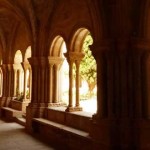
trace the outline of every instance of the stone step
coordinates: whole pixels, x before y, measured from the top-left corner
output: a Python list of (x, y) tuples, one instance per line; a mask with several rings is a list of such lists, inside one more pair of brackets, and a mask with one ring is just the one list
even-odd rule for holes
[[(82, 150), (86, 149), (87, 150), (91, 150), (92, 148), (92, 142), (91, 137), (90, 137), (88, 132), (83, 131), (66, 125), (58, 123), (42, 118), (33, 118), (32, 123), (32, 128), (34, 132), (35, 133), (39, 135), (44, 136), (44, 139), (50, 143), (52, 143), (55, 145), (63, 145), (63, 147), (61, 147), (61, 149), (81, 150), (82, 148)], [(58, 147), (59, 148), (60, 150), (60, 147)], [(85, 125), (86, 127), (86, 124)]]
[(54, 122), (43, 118), (34, 118), (33, 120), (36, 122), (40, 123), (44, 125), (54, 127), (52, 128), (57, 128), (61, 130), (66, 130), (64, 131), (70, 132), (77, 135), (85, 137), (89, 137), (89, 133), (88, 133), (84, 131), (73, 128), (65, 125)]
[(18, 118), (16, 116), (15, 121), (16, 122), (21, 125), (24, 126), (26, 125), (26, 119), (22, 117)]
[(26, 115), (27, 114), (23, 113), (22, 117), (26, 119)]
[(18, 110), (12, 109), (14, 108), (6, 107), (2, 107), (2, 118), (3, 116), (6, 120), (10, 121), (14, 121), (15, 118), (18, 117), (16, 118), (22, 117), (23, 112)]

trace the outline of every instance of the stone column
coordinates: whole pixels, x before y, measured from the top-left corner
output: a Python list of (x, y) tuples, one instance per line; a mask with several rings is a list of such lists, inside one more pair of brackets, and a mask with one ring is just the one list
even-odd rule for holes
[(60, 92), (59, 90), (59, 86), (62, 86), (60, 85), (59, 84), (59, 74), (60, 68), (63, 62), (63, 58), (59, 57), (52, 57), (52, 56), (48, 58), (49, 60), (49, 103), (50, 101), (49, 106), (60, 106), (65, 105), (60, 101), (59, 92)]
[[(14, 96), (17, 96), (17, 92), (19, 92), (15, 90), (19, 90), (20, 90), (19, 86), (20, 82), (20, 76), (19, 78), (20, 74), (20, 69), (21, 65), (19, 64), (13, 64), (13, 70), (14, 74), (13, 72), (14, 76), (13, 78), (14, 82), (14, 88), (13, 86), (14, 90)], [(19, 74), (18, 75), (18, 73), (19, 73)], [(17, 86), (17, 84), (18, 84), (18, 85)], [(18, 88), (19, 89), (17, 89), (17, 88)]]
[(29, 69), (29, 98), (31, 101), (31, 97), (32, 91), (31, 93), (32, 85), (32, 71), (30, 66)]
[(18, 92), (21, 93), (21, 70), (19, 68), (17, 71), (17, 84)]
[(81, 63), (83, 56), (84, 58), (84, 54), (80, 52), (79, 53), (75, 53), (74, 56), (76, 60), (75, 59), (76, 71), (76, 98), (75, 111), (82, 111), (82, 108), (80, 106), (80, 61)]
[[(129, 136), (128, 137), (129, 141), (128, 145), (133, 145), (137, 148), (138, 147), (141, 149), (150, 149), (149, 141), (146, 139), (150, 139), (150, 130), (149, 126), (150, 126), (149, 118), (150, 114), (149, 113), (150, 96), (149, 92), (150, 88), (150, 76), (149, 78), (150, 73), (149, 68), (150, 70), (150, 48), (149, 43), (150, 41), (146, 39), (132, 39), (130, 45), (131, 43), (131, 48), (128, 53), (128, 59), (127, 57), (128, 63), (128, 67), (127, 65), (128, 70), (127, 74), (128, 88), (127, 92), (129, 109), (128, 112), (129, 116), (128, 117), (130, 122), (128, 122), (130, 130)], [(126, 129), (122, 128), (124, 127), (126, 122), (124, 118), (121, 119), (125, 122), (121, 125), (122, 131)]]
[(49, 93), (48, 91), (49, 95), (48, 97), (49, 97), (48, 103), (52, 104), (53, 100), (53, 64), (49, 64)]
[(7, 65), (6, 64), (2, 64), (1, 68), (2, 70), (3, 75), (3, 79), (2, 92), (2, 96), (0, 102), (0, 107), (1, 107), (5, 106), (7, 95)]
[(44, 94), (47, 86), (44, 85), (46, 85), (45, 74), (46, 65), (45, 64), (47, 63), (48, 59), (41, 57), (42, 58), (36, 57), (32, 57), (28, 59), (31, 66), (32, 72), (32, 77), (34, 77), (32, 81), (32, 92), (31, 101), (27, 107), (26, 112), (26, 118), (27, 122), (26, 127), (28, 131), (32, 131), (32, 119), (35, 118), (44, 117), (45, 115), (45, 109), (47, 106)]
[(79, 91), (80, 85), (79, 76), (79, 72), (80, 62), (76, 60), (75, 62), (76, 66), (76, 102), (75, 106), (78, 107), (81, 105), (79, 103), (80, 99), (80, 89)]
[[(114, 81), (113, 77), (114, 71), (114, 62), (111, 50), (110, 50), (112, 45), (110, 41), (99, 41), (94, 43), (90, 48), (94, 57), (96, 61), (97, 67), (97, 110), (96, 114), (93, 115), (91, 120), (90, 135), (94, 141), (96, 141), (95, 145), (93, 146), (97, 147), (94, 149), (106, 149), (110, 147), (115, 143), (112, 138), (112, 135), (114, 135), (114, 140), (118, 139), (118, 131), (116, 127), (116, 122), (114, 118), (112, 116), (112, 105), (114, 105), (113, 100), (115, 99), (114, 94), (114, 85), (113, 81)], [(102, 145), (100, 144), (103, 143)]]
[(24, 93), (23, 91), (24, 95), (24, 101), (26, 101), (26, 97), (27, 87), (27, 70), (25, 68), (24, 73)]
[(8, 80), (7, 84), (8, 84), (7, 92), (8, 90), (7, 101), (6, 106), (9, 106), (10, 102), (13, 98), (13, 91), (12, 93), (14, 84), (13, 75), (14, 75), (13, 72), (13, 65), (12, 64), (8, 64), (7, 66), (8, 70), (8, 78), (7, 78)]
[(54, 87), (53, 85), (54, 90), (54, 94), (53, 101), (54, 103), (58, 103), (59, 102), (58, 97), (58, 85), (59, 83), (58, 78), (59, 80), (58, 75), (58, 64), (54, 64), (53, 69), (54, 67)]
[(2, 115), (1, 108), (5, 106), (6, 97), (5, 94), (6, 90), (5, 92), (6, 80), (6, 68), (4, 64), (2, 65), (1, 66), (3, 77), (3, 82), (1, 83), (4, 83), (0, 86), (2, 86), (2, 94), (0, 98), (0, 118)]
[(43, 57), (39, 59), (40, 63), (40, 70), (39, 71), (40, 79), (39, 86), (40, 84), (39, 88), (41, 92), (39, 96), (40, 98), (40, 102), (42, 105), (42, 102), (44, 106), (45, 104), (45, 103), (47, 100), (47, 95), (46, 97), (47, 93), (46, 95), (48, 89), (46, 88), (48, 83), (46, 81), (48, 66), (48, 58), (45, 58)]
[(23, 96), (23, 101), (26, 101), (26, 97), (27, 83), (27, 74), (26, 76), (27, 71), (25, 63), (21, 63), (24, 71), (24, 79), (23, 84), (24, 82), (23, 87), (24, 85), (23, 89), (23, 93), (24, 97)]
[(14, 98), (16, 95), (16, 82), (17, 82), (16, 78), (17, 74), (17, 70), (14, 70)]
[[(65, 56), (67, 59), (69, 66), (69, 104), (67, 109), (65, 110), (68, 111), (80, 111), (83, 109), (80, 107), (79, 100), (79, 95), (80, 97), (79, 88), (79, 83), (80, 85), (79, 78), (79, 69), (80, 63), (82, 59), (84, 56), (85, 55), (81, 52), (68, 52), (70, 53), (66, 53)], [(73, 93), (72, 89), (73, 85), (73, 66), (74, 62), (76, 66), (76, 100), (75, 107), (73, 107)]]
[(73, 83), (73, 63), (75, 63), (71, 60), (69, 60), (67, 59), (69, 66), (69, 102), (68, 106), (66, 110), (67, 111), (69, 112), (74, 110), (73, 107), (73, 89), (72, 91)]
[[(94, 57), (96, 61), (97, 67), (97, 113), (93, 116), (96, 116), (97, 120), (99, 118), (106, 118), (108, 114), (108, 110), (107, 91), (107, 67), (105, 47), (101, 47), (97, 45), (95, 46), (96, 45), (92, 46), (91, 45), (91, 49)], [(107, 47), (106, 50), (107, 52)]]
[(30, 58), (28, 59), (32, 69), (32, 75), (34, 78), (34, 80), (32, 80), (32, 86), (31, 90), (32, 94), (31, 99), (31, 104), (37, 104), (37, 100), (38, 90), (38, 77), (39, 63), (37, 59), (38, 58)]
[[(21, 64), (24, 71), (24, 75), (23, 88), (23, 93), (24, 97), (23, 100), (24, 102), (29, 100), (26, 98), (27, 94), (27, 84), (28, 80), (27, 75), (27, 71), (29, 71), (29, 95), (32, 95), (31, 94), (31, 80), (30, 82), (31, 78), (30, 80), (31, 77), (30, 72), (31, 74), (30, 67), (29, 63), (25, 62), (21, 63)], [(30, 100), (30, 96), (29, 97)]]

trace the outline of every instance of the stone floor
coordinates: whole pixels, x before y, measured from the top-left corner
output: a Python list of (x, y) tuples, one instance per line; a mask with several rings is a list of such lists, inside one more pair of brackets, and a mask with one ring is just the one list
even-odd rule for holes
[(39, 139), (32, 136), (25, 132), (25, 127), (18, 124), (13, 122), (14, 123), (7, 123), (1, 120), (0, 121), (0, 150), (53, 150), (55, 149), (45, 143), (40, 141)]

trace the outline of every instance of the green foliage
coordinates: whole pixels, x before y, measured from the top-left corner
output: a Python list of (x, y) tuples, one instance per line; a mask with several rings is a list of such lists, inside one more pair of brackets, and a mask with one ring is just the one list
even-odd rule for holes
[(89, 47), (91, 44), (92, 46), (93, 40), (90, 34), (88, 35), (87, 35), (85, 39), (83, 44), (83, 48), (82, 49), (85, 54), (85, 56), (81, 62), (80, 67), (80, 74), (82, 78), (82, 79), (87, 81), (89, 88), (90, 93), (94, 88), (96, 84), (97, 77), (96, 66), (96, 62)]

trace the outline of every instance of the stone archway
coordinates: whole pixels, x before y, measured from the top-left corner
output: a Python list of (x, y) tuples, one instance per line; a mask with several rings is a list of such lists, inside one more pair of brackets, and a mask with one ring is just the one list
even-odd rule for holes
[[(68, 107), (66, 111), (81, 111), (82, 109), (82, 107), (80, 107), (80, 80), (82, 76), (81, 77), (80, 67), (82, 61), (85, 56), (85, 51), (83, 50), (83, 46), (86, 38), (88, 34), (90, 34), (89, 30), (85, 28), (79, 28), (74, 34), (72, 39), (69, 51), (65, 54), (66, 57), (68, 61), (69, 65), (69, 103)], [(74, 68), (73, 65), (75, 65), (75, 98), (75, 106), (73, 106), (73, 81), (74, 76), (73, 72)], [(88, 45), (88, 46), (93, 43), (93, 41)], [(93, 58), (94, 60), (94, 57)]]
[(14, 74), (15, 78), (14, 83), (14, 96), (18, 97), (19, 96), (23, 95), (23, 91), (24, 85), (23, 81), (24, 79), (24, 72), (21, 64), (23, 60), (23, 58), (22, 54), (20, 50), (17, 50), (15, 54), (14, 61)]
[(31, 98), (31, 85), (32, 87), (31, 83), (32, 81), (31, 80), (32, 72), (31, 67), (29, 63), (28, 58), (32, 57), (31, 56), (31, 46), (29, 46), (26, 50), (25, 54), (24, 61), (22, 64), (24, 71), (24, 100), (28, 99), (29, 101)]
[[(63, 37), (62, 37), (58, 35), (58, 36), (55, 37), (51, 45), (50, 50), (49, 60), (50, 66), (50, 103), (54, 103), (51, 105), (55, 106), (57, 105), (61, 106), (59, 105), (64, 105), (63, 101), (62, 100), (62, 79), (61, 81), (62, 77), (62, 65), (65, 59), (64, 58), (63, 52), (66, 51), (66, 45), (64, 40)], [(53, 85), (53, 89), (52, 87)]]

